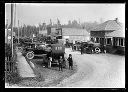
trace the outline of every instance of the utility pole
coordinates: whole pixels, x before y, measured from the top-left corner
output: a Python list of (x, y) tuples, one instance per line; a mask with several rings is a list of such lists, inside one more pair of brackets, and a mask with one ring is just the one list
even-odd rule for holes
[(21, 25), (21, 27), (20, 34), (21, 32), (20, 36), (22, 39), (22, 29), (23, 31), (22, 23), (20, 21)]
[(11, 41), (12, 53), (12, 59), (13, 57), (13, 4), (11, 4)]
[(15, 3), (15, 8), (14, 13), (15, 11), (14, 18), (14, 27), (16, 27), (16, 5)]
[(19, 42), (19, 19), (18, 21), (18, 44)]
[(52, 25), (52, 20), (50, 18), (50, 28)]
[(8, 18), (7, 20), (7, 44), (8, 42)]

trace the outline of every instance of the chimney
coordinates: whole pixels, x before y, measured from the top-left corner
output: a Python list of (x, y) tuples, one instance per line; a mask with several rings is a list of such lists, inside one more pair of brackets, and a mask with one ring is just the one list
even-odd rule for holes
[(115, 17), (115, 21), (118, 23), (119, 22), (117, 17), (116, 19)]

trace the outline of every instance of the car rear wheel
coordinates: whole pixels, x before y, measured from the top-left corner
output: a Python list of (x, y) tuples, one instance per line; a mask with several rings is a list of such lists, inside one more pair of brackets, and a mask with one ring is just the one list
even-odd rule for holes
[(32, 50), (30, 53), (29, 51), (26, 55), (27, 58), (29, 59), (33, 59), (34, 57), (34, 52)]

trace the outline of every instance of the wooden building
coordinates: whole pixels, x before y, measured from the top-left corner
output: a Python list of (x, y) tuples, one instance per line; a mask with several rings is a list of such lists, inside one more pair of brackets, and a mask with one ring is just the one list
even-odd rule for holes
[[(99, 43), (102, 45), (100, 46), (105, 46), (110, 47), (116, 44), (116, 42), (116, 40), (121, 38), (121, 39), (125, 39), (121, 37), (123, 36), (120, 36), (120, 34), (122, 34), (123, 31), (124, 33), (123, 28), (122, 24), (118, 21), (117, 17), (115, 20), (109, 20), (101, 24), (100, 24), (96, 27), (92, 29), (90, 33), (91, 37), (91, 41), (96, 42), (94, 43)], [(112, 49), (113, 48), (107, 50), (109, 53)], [(117, 41), (118, 43), (120, 40)]]
[[(5, 43), (6, 43), (10, 44), (11, 42), (11, 29), (5, 29)], [(16, 35), (15, 31), (14, 33), (13, 31), (13, 37), (17, 36)]]
[(107, 39), (106, 43), (106, 47), (107, 51), (111, 53), (111, 50), (113, 54), (114, 53), (125, 54), (125, 30), (121, 29), (116, 31), (115, 31), (106, 35), (106, 39)]
[(74, 42), (77, 41), (86, 41), (90, 40), (90, 33), (86, 31), (86, 29), (70, 28), (62, 28), (62, 35), (63, 39), (69, 39), (69, 40)]

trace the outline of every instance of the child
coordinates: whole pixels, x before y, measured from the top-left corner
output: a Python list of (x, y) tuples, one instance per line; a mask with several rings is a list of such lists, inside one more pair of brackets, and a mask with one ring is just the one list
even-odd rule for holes
[(62, 56), (60, 56), (59, 63), (59, 72), (60, 70), (63, 71), (63, 66), (62, 68), (63, 60)]
[(73, 64), (72, 55), (70, 53), (69, 56), (67, 60), (69, 61), (69, 69), (72, 69), (73, 71)]

